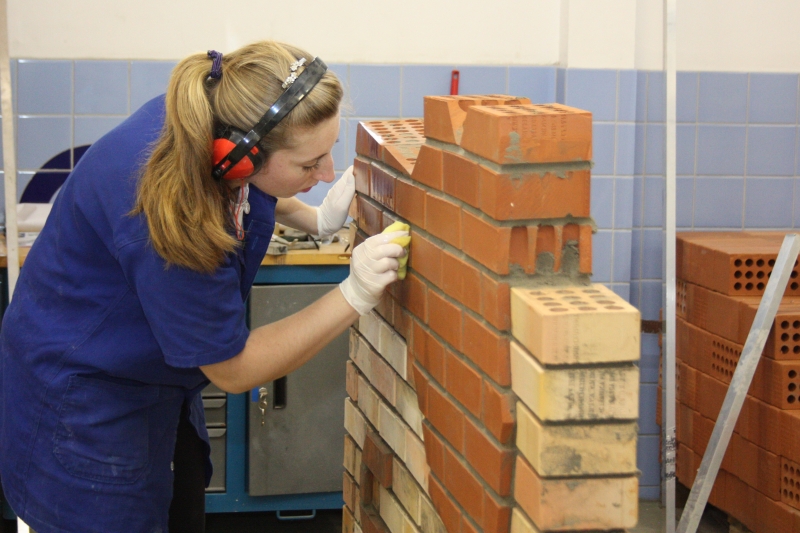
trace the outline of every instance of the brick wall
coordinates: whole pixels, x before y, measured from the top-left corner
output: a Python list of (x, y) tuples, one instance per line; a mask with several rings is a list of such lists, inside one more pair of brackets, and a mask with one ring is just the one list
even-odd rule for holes
[(360, 123), (357, 136), (355, 219), (358, 227), (355, 243), (401, 219), (412, 225), (408, 276), (392, 286), (375, 311), (361, 318), (351, 334), (346, 426), (344, 531), (515, 533), (581, 529), (617, 529), (634, 526), (637, 517), (636, 434), (638, 403), (639, 312), (606, 287), (590, 284), (593, 222), (589, 217), (592, 114), (562, 105), (532, 105), (524, 98), (489, 96), (425, 97), (425, 118)]

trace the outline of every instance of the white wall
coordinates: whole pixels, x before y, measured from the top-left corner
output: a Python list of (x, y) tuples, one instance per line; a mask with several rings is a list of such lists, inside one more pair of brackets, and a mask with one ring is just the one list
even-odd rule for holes
[[(270, 2), (263, 0), (241, 0), (235, 3), (221, 3), (217, 0), (138, 0), (134, 3), (110, 0), (8, 0), (12, 57), (33, 58), (177, 59), (191, 53), (212, 48), (227, 51), (253, 40), (271, 38), (294, 43), (322, 56), (327, 62), (398, 63), (558, 65), (585, 68), (662, 68), (662, 0), (408, 0), (402, 1), (348, 0), (306, 0), (302, 2)], [(754, 71), (800, 72), (800, 49), (797, 27), (800, 16), (800, 0), (678, 0), (678, 69), (683, 70)]]

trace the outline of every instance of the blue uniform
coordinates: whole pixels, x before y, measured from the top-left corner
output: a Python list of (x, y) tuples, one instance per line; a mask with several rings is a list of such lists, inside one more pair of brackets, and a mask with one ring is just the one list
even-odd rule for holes
[(60, 191), (46, 225), (28, 255), (0, 333), (2, 396), (0, 419), (0, 474), (7, 499), (16, 513), (38, 532), (166, 532), (173, 477), (170, 468), (182, 403), (190, 404), (190, 420), (207, 443), (200, 390), (209, 382), (197, 367), (230, 359), (242, 350), (248, 336), (245, 301), (274, 229), (275, 198), (251, 188), (244, 247), (210, 275), (166, 264), (149, 243), (145, 216), (129, 216), (134, 203), (137, 177), (164, 123), (164, 97), (150, 101), (86, 152)]

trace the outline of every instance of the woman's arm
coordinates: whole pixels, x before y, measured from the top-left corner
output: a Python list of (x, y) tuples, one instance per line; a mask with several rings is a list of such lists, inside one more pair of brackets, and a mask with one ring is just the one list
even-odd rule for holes
[(273, 323), (265, 325), (251, 331), (243, 351), (232, 358), (222, 362), (200, 367), (206, 376), (218, 387), (227, 392), (240, 393), (288, 374), (308, 361), (356, 320), (360, 314), (346, 300), (338, 287), (299, 312)]
[(303, 231), (310, 234), (317, 234), (318, 230), (317, 221), (317, 210), (296, 198), (279, 198), (275, 210), (275, 218), (277, 222), (297, 230)]

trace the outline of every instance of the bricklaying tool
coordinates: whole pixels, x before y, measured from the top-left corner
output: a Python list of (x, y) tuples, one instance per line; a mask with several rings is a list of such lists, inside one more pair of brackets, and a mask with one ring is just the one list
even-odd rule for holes
[[(390, 242), (398, 244), (405, 249), (406, 253), (403, 257), (398, 258), (399, 263), (398, 274), (398, 279), (402, 280), (406, 277), (407, 269), (407, 263), (409, 255), (409, 247), (411, 239), (410, 235), (402, 237), (397, 237)], [(388, 227), (381, 233), (389, 233), (399, 231), (410, 231), (410, 226), (401, 222), (395, 222)]]

